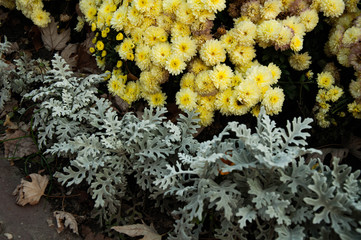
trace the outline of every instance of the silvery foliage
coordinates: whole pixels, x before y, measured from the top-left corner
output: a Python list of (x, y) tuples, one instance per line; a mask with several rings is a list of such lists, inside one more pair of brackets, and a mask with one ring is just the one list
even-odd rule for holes
[[(0, 86), (1, 90), (0, 99), (0, 110), (2, 110), (6, 101), (9, 101), (11, 97), (11, 93), (14, 92), (23, 96), (30, 91), (33, 86), (33, 83), (39, 82), (43, 80), (43, 76), (48, 70), (48, 62), (40, 59), (31, 59), (27, 54), (22, 54), (20, 58), (14, 60), (14, 65), (6, 63), (1, 57), (0, 60)], [(4, 43), (0, 43), (0, 56), (8, 51), (11, 47), (11, 43), (4, 36)]]
[(317, 149), (306, 149), (308, 133), (303, 131), (310, 128), (311, 119), (302, 120), (297, 118), (287, 124), (286, 129), (277, 128), (275, 122), (268, 117), (263, 108), (258, 118), (258, 124), (255, 134), (244, 125), (236, 122), (230, 122), (220, 134), (209, 141), (198, 143), (194, 151), (186, 153), (178, 153), (179, 159), (173, 164), (169, 163), (165, 167), (169, 170), (160, 178), (156, 179), (154, 183), (165, 191), (165, 195), (173, 196), (184, 205), (172, 213), (177, 216), (174, 233), (169, 239), (196, 239), (202, 227), (201, 223), (210, 215), (211, 219), (217, 219), (219, 228), (215, 230), (215, 236), (219, 239), (247, 239), (254, 236), (258, 239), (307, 239), (311, 237), (315, 239), (323, 239), (323, 235), (317, 230), (321, 227), (328, 233), (331, 238), (352, 239), (360, 239), (361, 199), (361, 183), (359, 179), (360, 171), (352, 172), (349, 166), (339, 164), (339, 160), (333, 159), (333, 170), (316, 159), (305, 162), (303, 154), (317, 152)]
[(141, 119), (130, 113), (119, 119), (118, 115), (113, 109), (110, 101), (96, 97), (97, 90), (96, 85), (105, 79), (103, 75), (91, 75), (84, 78), (75, 77), (66, 63), (58, 54), (52, 61), (52, 68), (44, 77), (44, 86), (34, 90), (25, 96), (40, 104), (34, 114), (34, 122), (33, 126), (37, 128), (39, 146), (48, 146), (46, 153), (71, 158), (70, 165), (55, 175), (61, 183), (69, 186), (86, 181), (89, 185), (89, 191), (94, 200), (96, 208), (103, 208), (104, 215), (114, 214), (120, 206), (120, 200), (124, 196), (127, 184), (126, 176), (134, 173), (138, 183), (143, 189), (153, 191), (154, 186), (152, 184), (156, 177), (162, 176), (170, 157), (175, 155), (176, 151), (184, 152), (193, 151), (195, 140), (192, 136), (196, 131), (199, 119), (195, 117), (195, 113), (190, 113), (186, 116), (181, 116), (176, 124), (165, 120), (166, 108), (145, 109)]
[(10, 100), (11, 94), (11, 87), (9, 79), (9, 75), (8, 73), (9, 67), (7, 63), (2, 59), (2, 55), (10, 48), (11, 44), (7, 40), (6, 35), (4, 38), (4, 43), (0, 42), (0, 91), (0, 111), (2, 110), (6, 101)]
[(278, 128), (262, 109), (258, 118), (257, 127), (254, 133), (244, 125), (236, 122), (230, 122), (219, 135), (208, 141), (200, 142), (193, 137), (199, 127), (198, 120), (193, 112), (180, 116), (176, 123), (165, 120), (165, 108), (145, 109), (140, 119), (131, 113), (127, 113), (120, 119), (108, 100), (96, 97), (96, 84), (103, 80), (103, 76), (93, 75), (83, 78), (75, 78), (62, 58), (56, 55), (52, 62), (53, 68), (44, 78), (44, 87), (30, 93), (34, 101), (40, 101), (39, 109), (34, 115), (35, 123), (39, 130), (40, 144), (49, 146), (48, 153), (70, 158), (70, 164), (55, 175), (63, 185), (71, 186), (86, 181), (89, 185), (89, 192), (95, 201), (95, 205), (103, 215), (116, 215), (127, 186), (126, 175), (134, 175), (140, 187), (152, 193), (154, 197), (172, 198), (179, 202), (179, 208), (172, 212), (176, 219), (173, 232), (168, 239), (196, 239), (206, 226), (205, 219), (211, 219), (218, 228), (214, 232), (218, 239), (248, 239), (251, 235), (258, 239), (359, 239), (361, 232), (360, 222), (361, 216), (361, 183), (359, 179), (360, 171), (352, 172), (349, 166), (340, 164), (338, 160), (334, 159), (332, 169), (316, 159), (305, 162), (304, 154), (318, 152), (314, 149), (308, 149), (306, 139), (309, 135), (305, 130), (310, 129), (311, 118), (303, 120), (297, 118), (287, 124), (285, 129)]
[(82, 78), (74, 76), (74, 74), (70, 69), (69, 65), (56, 53), (52, 62), (52, 69), (42, 76), (42, 86), (24, 95), (25, 98), (30, 98), (35, 102), (39, 102), (38, 108), (35, 111), (34, 115), (33, 128), (36, 128), (38, 133), (38, 141), (39, 147), (50, 146), (54, 143), (64, 142), (75, 137), (78, 133), (83, 132), (91, 131), (96, 129), (82, 123), (90, 116), (89, 110), (92, 104), (100, 99), (95, 95), (98, 91), (96, 85), (104, 80), (103, 75), (91, 75)]

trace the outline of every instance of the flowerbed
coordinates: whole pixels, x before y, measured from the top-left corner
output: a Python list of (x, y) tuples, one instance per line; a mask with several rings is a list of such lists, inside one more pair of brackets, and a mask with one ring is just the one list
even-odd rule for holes
[[(218, 239), (290, 239), (327, 238), (356, 239), (361, 235), (360, 182), (359, 177), (360, 141), (359, 136), (361, 112), (361, 17), (357, 1), (330, 0), (326, 1), (294, 0), (253, 0), (247, 1), (173, 0), (99, 1), (69, 1), (64, 8), (54, 9), (50, 3), (37, 1), (29, 5), (22, 1), (1, 1), (2, 6), (19, 11), (31, 20), (32, 46), (33, 56), (17, 56), (22, 49), (14, 49), (4, 34), (0, 48), (1, 93), (0, 108), (7, 117), (7, 133), (3, 141), (9, 141), (10, 117), (20, 119), (24, 116), (31, 120), (29, 129), (38, 149), (37, 154), (61, 160), (61, 168), (48, 167), (47, 172), (66, 188), (84, 184), (94, 203), (94, 216), (111, 234), (116, 234), (110, 227), (136, 222), (135, 214), (127, 215), (122, 208), (136, 187), (145, 195), (145, 200), (154, 203), (175, 222), (165, 235), (170, 239), (197, 239), (205, 236)], [(343, 137), (342, 147), (315, 149), (318, 145), (340, 142)], [(14, 109), (6, 109), (7, 103), (15, 97), (22, 101)], [(16, 159), (33, 153), (16, 154), (16, 148), (7, 155)], [(131, 235), (122, 229), (115, 227), (117, 231)], [(6, 15), (16, 11), (3, 10)], [(6, 33), (6, 25), (1, 25), (2, 31)]]

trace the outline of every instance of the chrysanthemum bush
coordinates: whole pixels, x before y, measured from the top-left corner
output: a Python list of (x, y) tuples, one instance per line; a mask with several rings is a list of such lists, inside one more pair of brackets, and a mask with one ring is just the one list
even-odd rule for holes
[(45, 10), (44, 9), (44, 5), (42, 1), (40, 0), (1, 0), (0, 2), (0, 6), (3, 6), (7, 8), (13, 9), (15, 8), (23, 13), (27, 18), (31, 19), (34, 23), (36, 25), (40, 27), (46, 27), (51, 20), (50, 17), (50, 13)]
[[(163, 106), (170, 101), (175, 101), (181, 110), (194, 110), (199, 112), (202, 126), (210, 125), (213, 121), (214, 112), (218, 111), (225, 115), (243, 115), (251, 111), (256, 117), (261, 106), (265, 107), (267, 114), (280, 114), (285, 98), (284, 90), (277, 84), (283, 72), (277, 65), (271, 62), (265, 65), (260, 64), (257, 60), (262, 51), (256, 52), (257, 45), (261, 50), (271, 46), (280, 52), (293, 52), (289, 59), (291, 67), (298, 71), (307, 70), (313, 61), (307, 51), (312, 51), (316, 49), (303, 49), (304, 37), (315, 28), (321, 15), (337, 25), (337, 19), (349, 22), (350, 28), (347, 32), (348, 40), (342, 47), (351, 50), (351, 44), (359, 44), (359, 35), (360, 29), (355, 19), (359, 14), (356, 1), (331, 0), (327, 1), (292, 1), (270, 0), (231, 1), (155, 0), (121, 1), (105, 0), (106, 1), (81, 0), (79, 5), (85, 20), (97, 34), (93, 40), (94, 46), (89, 50), (96, 55), (98, 66), (110, 70), (108, 88), (111, 93), (120, 97), (130, 104), (140, 99), (144, 99), (152, 106)], [(168, 96), (168, 91), (161, 86), (168, 81), (179, 83), (179, 90), (175, 96)], [(322, 127), (329, 126), (328, 114), (315, 110), (316, 118)], [(356, 102), (349, 106), (349, 110), (356, 117), (359, 107)], [(328, 103), (317, 101), (317, 107), (324, 109)], [(335, 102), (335, 96), (342, 95), (342, 89), (337, 91), (331, 101)], [(346, 50), (342, 50), (337, 54), (345, 56)], [(326, 46), (336, 45), (331, 43)]]

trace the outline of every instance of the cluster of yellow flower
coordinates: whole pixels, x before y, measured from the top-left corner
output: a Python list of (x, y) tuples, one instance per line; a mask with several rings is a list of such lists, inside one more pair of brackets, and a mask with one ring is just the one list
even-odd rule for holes
[(40, 0), (1, 0), (0, 3), (0, 7), (1, 5), (7, 8), (12, 9), (16, 7), (16, 9), (21, 11), (26, 17), (31, 19), (34, 23), (36, 25), (40, 27), (46, 27), (51, 20), (50, 18), (50, 14), (42, 9), (44, 6), (42, 1)]
[[(200, 117), (203, 125), (208, 125), (212, 122), (214, 111), (219, 110), (225, 114), (244, 114), (253, 109), (259, 109), (259, 103), (265, 106), (269, 114), (276, 114), (280, 112), (284, 101), (283, 89), (270, 87), (280, 79), (281, 71), (276, 65), (263, 66), (252, 59), (256, 56), (254, 46), (257, 35), (256, 25), (248, 19), (237, 19), (235, 27), (220, 39), (213, 38), (210, 32), (213, 25), (211, 20), (215, 19), (215, 13), (222, 10), (226, 7), (225, 0), (216, 1), (154, 0), (120, 1), (106, 0), (102, 1), (86, 0), (81, 0), (79, 6), (86, 20), (98, 34), (94, 40), (95, 48), (90, 49), (91, 53), (97, 51), (97, 62), (100, 67), (104, 67), (106, 52), (104, 42), (110, 27), (119, 33), (123, 32), (126, 36), (119, 37), (120, 43), (113, 47), (122, 61), (134, 61), (141, 71), (139, 78), (135, 81), (129, 81), (118, 65), (113, 69), (108, 85), (109, 91), (119, 96), (130, 104), (141, 97), (147, 100), (151, 106), (163, 106), (167, 97), (162, 91), (161, 84), (168, 80), (171, 75), (175, 76), (183, 73), (180, 90), (176, 96), (176, 101), (181, 109), (196, 110), (200, 113)], [(225, 64), (227, 53), (231, 62), (236, 65), (235, 70)]]
[(354, 67), (356, 80), (351, 81), (349, 88), (351, 94), (354, 99), (352, 103), (348, 104), (348, 111), (356, 118), (361, 119), (361, 60), (360, 62), (361, 54), (361, 11), (356, 7), (357, 1), (348, 1), (346, 6), (350, 10), (339, 18), (334, 20), (333, 27), (330, 32), (330, 36), (325, 49), (329, 55), (336, 55), (338, 62), (345, 67)]
[[(341, 98), (340, 97), (343, 95), (343, 89), (337, 86), (336, 87), (335, 78), (331, 71), (327, 71), (327, 69), (323, 69), (325, 70), (317, 75), (317, 84), (319, 88), (318, 92), (316, 96), (316, 105), (314, 109), (315, 115), (318, 125), (324, 128), (330, 127), (331, 123), (335, 125), (337, 124), (334, 118), (329, 113), (331, 105)], [(338, 113), (341, 118), (346, 114), (343, 112)]]
[[(226, 9), (226, 0), (80, 0), (79, 6), (84, 15), (85, 21), (91, 25), (93, 31), (98, 31), (94, 42), (96, 47), (89, 50), (96, 53), (99, 67), (104, 68), (107, 53), (104, 41), (110, 31), (116, 31), (119, 43), (113, 46), (120, 59), (109, 77), (108, 87), (110, 92), (119, 96), (130, 104), (141, 98), (146, 99), (151, 106), (163, 106), (167, 97), (160, 86), (174, 76), (181, 75), (180, 89), (176, 96), (176, 102), (181, 109), (194, 110), (200, 112), (201, 123), (206, 126), (212, 123), (215, 109), (226, 115), (241, 115), (251, 111), (256, 115), (260, 106), (264, 106), (269, 114), (276, 114), (281, 111), (284, 99), (283, 89), (274, 86), (282, 74), (280, 68), (272, 63), (265, 67), (256, 61), (256, 44), (264, 48), (272, 46), (280, 50), (292, 49), (295, 53), (290, 59), (291, 66), (297, 70), (305, 70), (310, 66), (311, 59), (308, 53), (299, 53), (303, 47), (303, 39), (306, 33), (312, 31), (319, 21), (318, 13), (322, 12), (326, 17), (339, 17), (344, 11), (345, 7), (351, 8), (354, 1), (350, 0), (345, 4), (343, 0), (312, 1), (274, 0), (261, 1), (257, 0), (243, 1), (239, 11), (240, 17), (235, 18), (233, 27), (216, 36), (211, 33), (216, 13)], [(127, 78), (121, 66), (122, 61), (133, 61), (141, 71), (136, 80)]]

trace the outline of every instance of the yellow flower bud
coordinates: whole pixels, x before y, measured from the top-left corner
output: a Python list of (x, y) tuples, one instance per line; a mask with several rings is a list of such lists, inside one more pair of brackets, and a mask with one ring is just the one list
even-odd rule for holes
[(118, 61), (117, 62), (116, 67), (119, 68), (122, 66), (122, 61), (120, 60)]
[(91, 31), (95, 31), (96, 29), (96, 25), (97, 24), (93, 23), (91, 25)]
[(96, 45), (96, 48), (100, 51), (102, 51), (104, 48), (104, 43), (102, 41), (98, 41)]
[(116, 37), (117, 42), (118, 41), (122, 40), (124, 36), (123, 35), (121, 32), (119, 32)]
[(101, 33), (102, 38), (106, 38), (107, 36), (107, 32), (104, 30), (102, 30)]
[(96, 50), (92, 47), (90, 47), (89, 50), (90, 53), (94, 53), (95, 51)]
[(103, 50), (101, 54), (102, 57), (105, 57), (107, 53), (106, 50)]

